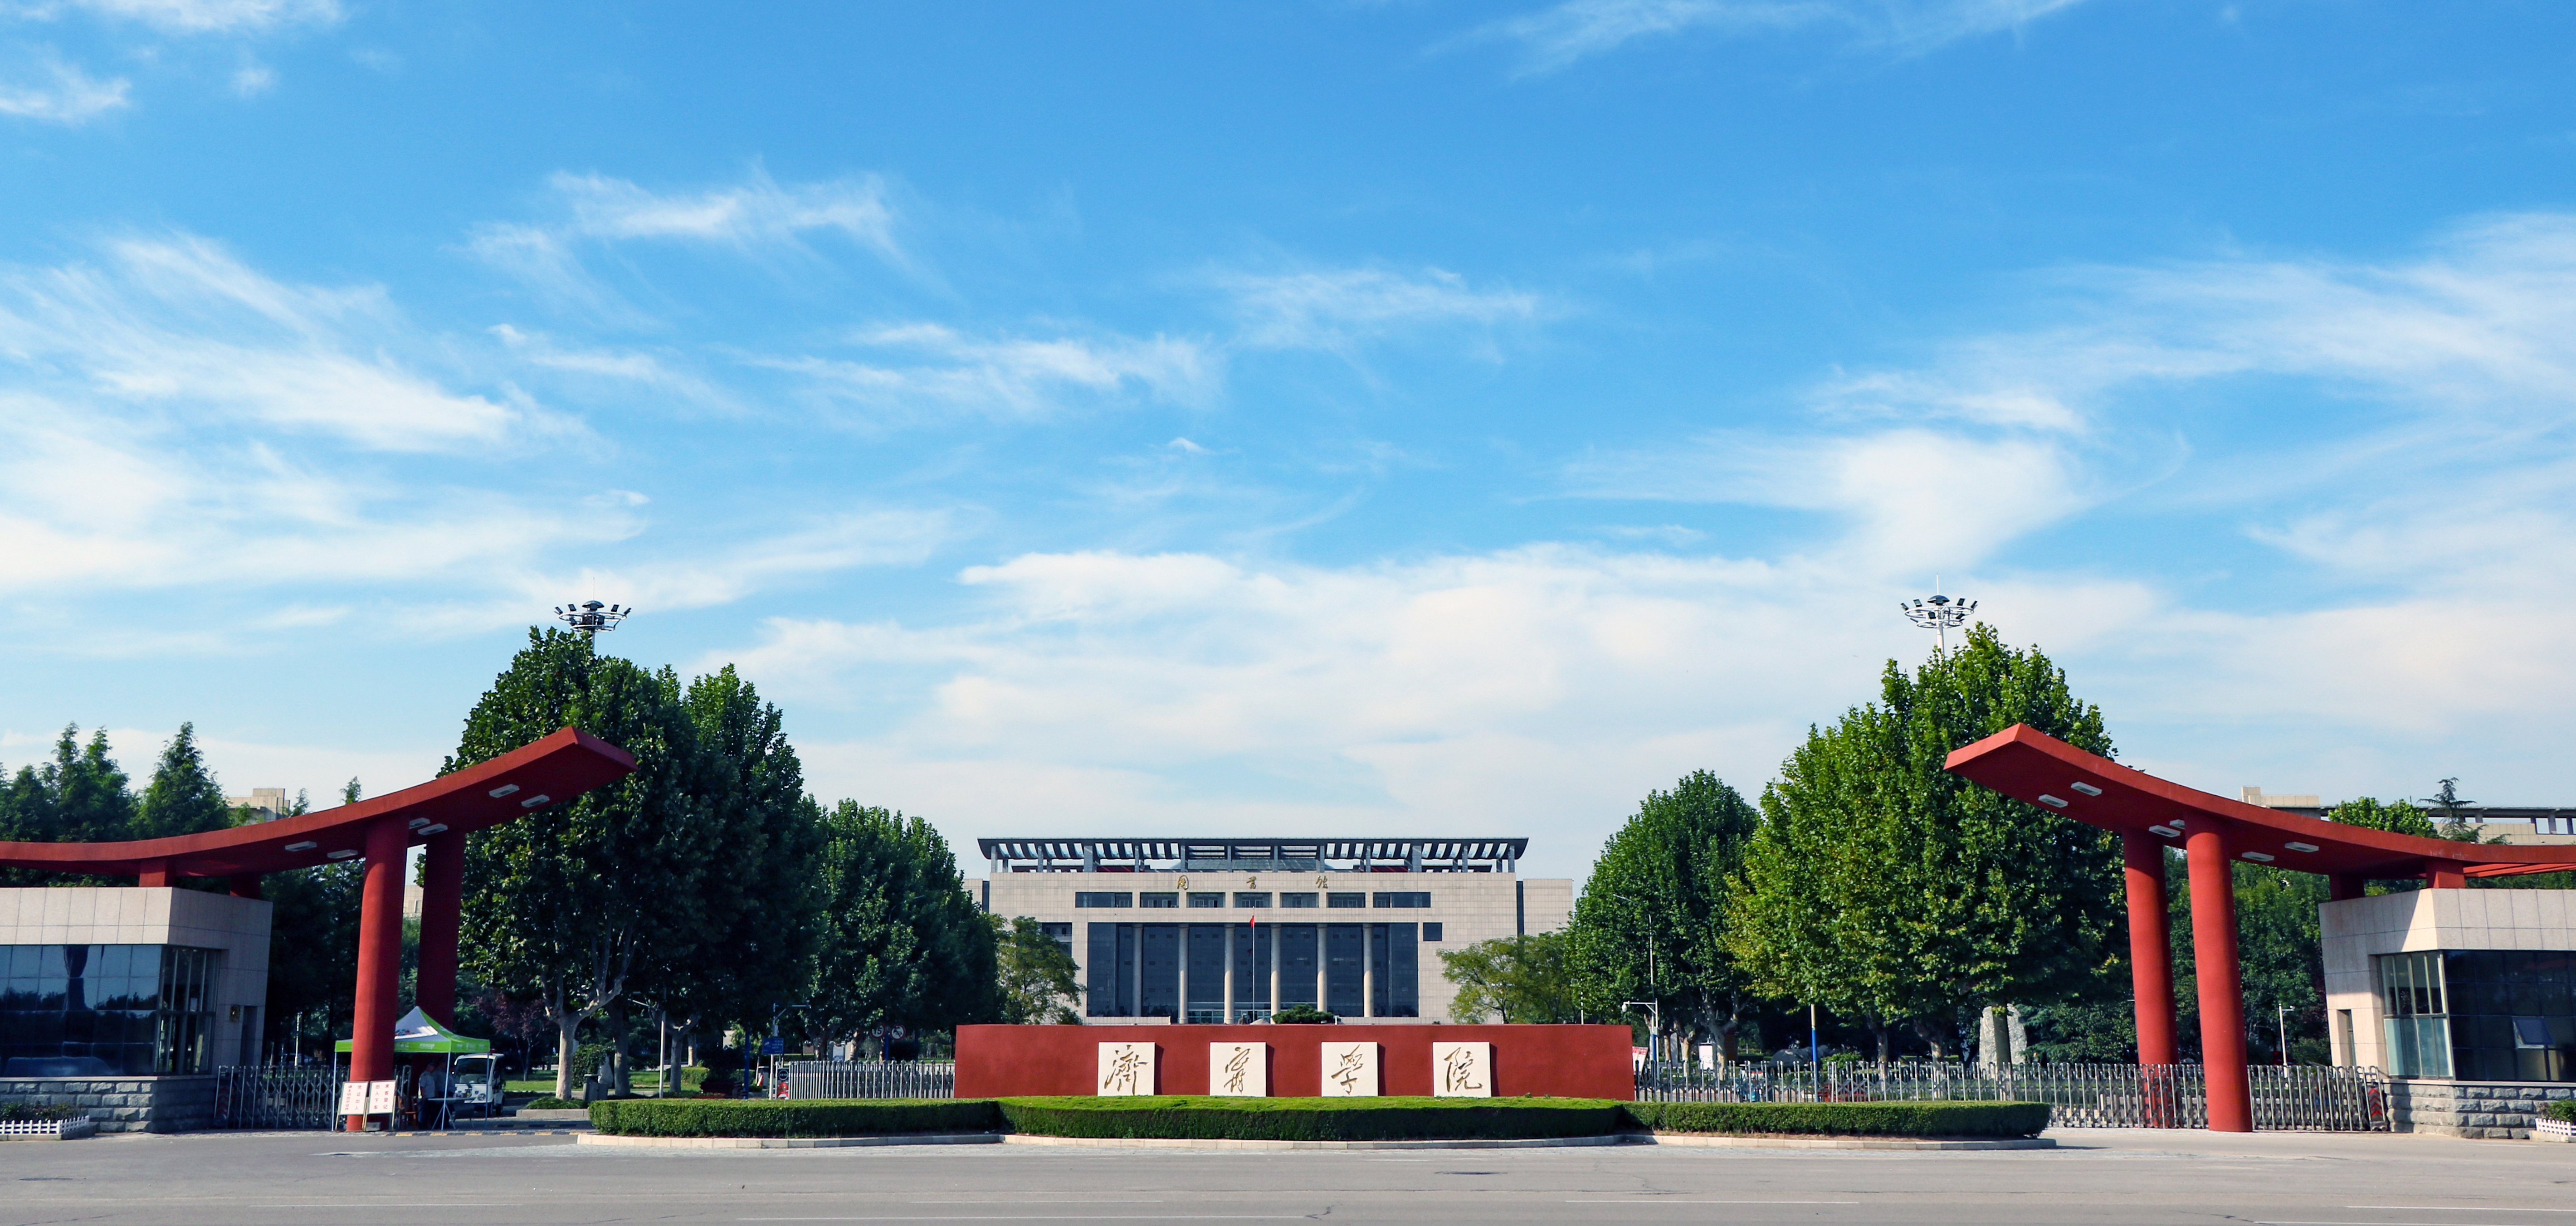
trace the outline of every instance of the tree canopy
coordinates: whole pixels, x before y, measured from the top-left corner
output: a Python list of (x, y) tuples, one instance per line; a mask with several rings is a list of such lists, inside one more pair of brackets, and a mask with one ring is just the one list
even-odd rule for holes
[(1679, 779), (1671, 791), (1650, 791), (1636, 813), (1606, 843), (1576, 904), (1569, 929), (1569, 951), (1581, 1006), (1596, 1016), (1617, 1016), (1624, 1002), (1653, 1000), (1667, 1024), (1717, 1037), (1731, 1048), (1736, 1025), (1752, 1002), (1752, 982), (1724, 942), (1727, 896), (1759, 817), (1736, 790), (1705, 770)]
[(1499, 1022), (1528, 1024), (1576, 1022), (1585, 1016), (1574, 973), (1571, 935), (1563, 931), (1493, 939), (1439, 952), (1443, 976), (1458, 988), (1450, 1008), (1450, 1020), (1467, 1023)]
[(1767, 995), (1818, 1004), (1863, 1020), (1887, 1049), (1889, 1028), (1908, 1021), (1938, 1051), (1949, 1045), (1960, 1010), (1992, 1004), (2043, 1003), (2078, 996), (2117, 952), (2109, 938), (2120, 918), (2118, 849), (2111, 835), (1976, 786), (1941, 769), (1949, 751), (2019, 722), (2106, 758), (2113, 752), (2098, 708), (2075, 699), (2062, 672), (2036, 648), (2013, 650), (1979, 624), (1956, 652), (1938, 652), (1910, 674), (1890, 660), (1883, 675), (1880, 701), (1850, 710), (1832, 727), (1813, 729), (1763, 796), (1761, 825), (1753, 838), (1722, 938)]

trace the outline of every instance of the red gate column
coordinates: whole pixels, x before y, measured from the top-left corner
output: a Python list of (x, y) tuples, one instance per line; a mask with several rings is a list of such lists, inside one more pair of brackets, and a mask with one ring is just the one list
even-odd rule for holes
[[(388, 816), (367, 827), (350, 1073), (350, 1081), (384, 1081), (394, 1077), (393, 1031), (397, 1018), (402, 919), (403, 883), (409, 828), (399, 816)], [(350, 1131), (363, 1130), (365, 1116), (349, 1116)]]
[(2249, 1086), (2247, 1076), (2237, 927), (2233, 901), (2232, 851), (2224, 824), (2195, 818), (2187, 842), (2195, 961), (2209, 1130), (2246, 1133), (2252, 1130)]
[(2163, 843), (2141, 832), (2126, 831), (2121, 834), (2126, 883), (2130, 951), (2139, 1064), (2168, 1065), (2175, 1062), (2174, 1015)]
[(449, 831), (432, 836), (426, 845), (416, 996), (416, 1002), (425, 1014), (443, 1025), (453, 1025), (457, 974), (463, 874), (463, 831)]

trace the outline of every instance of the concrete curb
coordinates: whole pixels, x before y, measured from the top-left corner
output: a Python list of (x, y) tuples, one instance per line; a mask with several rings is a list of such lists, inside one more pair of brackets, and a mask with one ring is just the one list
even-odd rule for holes
[(1850, 1137), (1808, 1138), (1679, 1134), (1660, 1134), (1639, 1140), (1662, 1146), (1742, 1148), (1932, 1151), (2033, 1150), (2058, 1148), (2056, 1140), (2048, 1138), (2009, 1138), (1978, 1140), (1954, 1140)]
[(1352, 1141), (1158, 1138), (1089, 1138), (1007, 1134), (1002, 1141), (1010, 1145), (1072, 1146), (1152, 1149), (1301, 1150), (1509, 1149), (1621, 1145), (1639, 1139), (1621, 1135), (1556, 1138), (1457, 1140), (1374, 1140)]
[(931, 1134), (822, 1138), (674, 1138), (574, 1133), (576, 1145), (695, 1149), (805, 1149), (929, 1145), (993, 1145), (1004, 1140), (1000, 1134)]

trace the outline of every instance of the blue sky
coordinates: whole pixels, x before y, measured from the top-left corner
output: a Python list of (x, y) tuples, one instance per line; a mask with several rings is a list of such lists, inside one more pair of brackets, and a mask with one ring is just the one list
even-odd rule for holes
[(64, 722), (111, 728), (131, 768), (194, 719), (229, 787), (403, 786), (433, 773), (466, 708), (548, 605), (593, 597), (641, 606), (614, 648), (693, 671), (735, 661), (786, 711), (817, 791), (928, 814), (949, 833), (1526, 833), (1537, 871), (1574, 873), (1643, 792), (1703, 766), (1755, 792), (1807, 726), (1871, 695), (1880, 661), (1927, 648), (1894, 606), (1941, 583), (2066, 665), (2131, 762), (2209, 789), (2421, 796), (2443, 775), (2485, 803), (2576, 804), (2567, 758), (2576, 440), (2576, 10), (2540, 2), (1881, 0), (679, 6), (218, 0), (0, 0), (0, 760), (28, 761)]

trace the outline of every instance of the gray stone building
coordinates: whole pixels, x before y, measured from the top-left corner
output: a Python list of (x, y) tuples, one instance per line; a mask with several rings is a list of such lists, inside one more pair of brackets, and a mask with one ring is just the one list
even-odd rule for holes
[(1566, 925), (1574, 900), (1571, 879), (1526, 879), (1517, 872), (1527, 839), (1171, 839), (1001, 838), (978, 840), (991, 873), (966, 884), (989, 913), (1034, 919), (1066, 946), (1083, 971), (1085, 1016), (1092, 1021), (1258, 1022), (1282, 1007), (1305, 1006), (1372, 1021), (1446, 1020), (1455, 989), (1442, 975), (1437, 953), (1491, 939), (1554, 931)]

